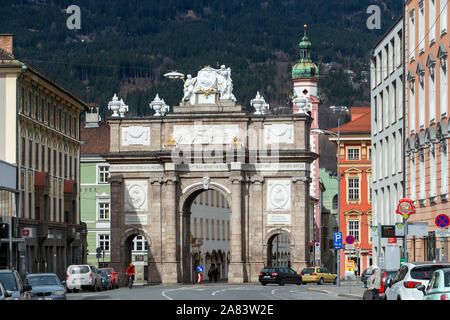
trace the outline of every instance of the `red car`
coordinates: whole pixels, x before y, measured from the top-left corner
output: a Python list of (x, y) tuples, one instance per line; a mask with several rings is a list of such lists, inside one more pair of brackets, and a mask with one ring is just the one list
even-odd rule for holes
[(112, 280), (112, 284), (113, 288), (119, 288), (119, 274), (116, 272), (115, 272), (113, 268), (101, 268), (101, 270), (105, 270), (106, 271), (108, 275), (110, 275)]

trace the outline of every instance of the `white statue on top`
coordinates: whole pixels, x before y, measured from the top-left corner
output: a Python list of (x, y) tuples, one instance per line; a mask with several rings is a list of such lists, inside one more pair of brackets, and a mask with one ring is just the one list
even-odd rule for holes
[(184, 92), (183, 101), (191, 100), (190, 99), (191, 97), (194, 92), (194, 88), (197, 80), (197, 78), (192, 78), (191, 74), (189, 74), (188, 73), (187, 78), (184, 82)]
[(220, 99), (225, 100), (231, 100), (236, 101), (236, 97), (232, 94), (233, 86), (231, 76), (231, 69), (230, 67), (226, 68), (225, 65), (221, 65), (221, 69), (215, 70), (218, 75), (218, 87), (220, 94)]

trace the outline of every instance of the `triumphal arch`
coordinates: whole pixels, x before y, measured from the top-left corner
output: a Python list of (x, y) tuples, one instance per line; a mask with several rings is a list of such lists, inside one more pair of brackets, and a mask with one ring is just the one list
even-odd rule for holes
[(296, 114), (271, 115), (269, 106), (259, 94), (251, 101), (254, 111), (249, 112), (235, 101), (230, 68), (213, 69), (207, 65), (194, 77), (173, 72), (166, 75), (184, 82), (182, 102), (177, 106), (169, 107), (159, 95), (149, 104), (155, 113), (148, 117), (128, 117), (119, 109), (125, 104), (115, 97), (108, 107), (114, 112), (108, 120), (111, 128), (110, 153), (105, 156), (110, 165), (111, 201), (111, 266), (123, 275), (130, 259), (129, 248), (132, 237), (142, 234), (148, 241), (148, 269), (147, 278), (149, 283), (176, 283), (191, 282), (195, 271), (191, 263), (192, 235), (190, 228), (190, 210), (193, 199), (206, 190), (214, 190), (223, 194), (230, 206), (230, 246), (228, 283), (257, 282), (260, 271), (270, 259), (267, 248), (270, 239), (276, 234), (283, 233), (289, 235), (291, 267), (299, 271), (309, 263), (309, 244), (312, 222), (309, 204), (310, 164), (318, 155), (310, 151), (309, 138), (311, 118), (302, 106)]

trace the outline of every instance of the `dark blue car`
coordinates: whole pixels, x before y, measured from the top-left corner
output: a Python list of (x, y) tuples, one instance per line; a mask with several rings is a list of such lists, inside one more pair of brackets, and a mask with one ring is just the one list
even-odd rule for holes
[(57, 275), (52, 273), (42, 273), (38, 274), (29, 274), (24, 281), (25, 284), (29, 284), (32, 288), (31, 292), (32, 300), (66, 300), (66, 291), (63, 283), (59, 279)]

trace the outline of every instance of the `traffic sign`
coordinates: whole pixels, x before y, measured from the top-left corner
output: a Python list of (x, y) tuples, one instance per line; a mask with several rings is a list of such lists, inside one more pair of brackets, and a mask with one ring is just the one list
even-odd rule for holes
[(371, 249), (368, 253), (369, 256), (372, 256), (372, 251)]
[(333, 236), (334, 242), (334, 249), (337, 250), (342, 249), (342, 232), (334, 232), (334, 238)]
[(354, 271), (354, 261), (352, 260), (347, 260), (346, 263), (346, 270), (350, 271)]
[(203, 273), (203, 268), (200, 264), (197, 268), (197, 272), (201, 273), (202, 271)]
[(408, 219), (411, 214), (415, 213), (415, 209), (413, 204), (411, 200), (409, 199), (401, 199), (399, 202), (398, 207), (396, 211), (396, 213), (400, 214), (405, 220)]
[(436, 229), (435, 232), (435, 236), (438, 238), (443, 238), (450, 237), (450, 231), (447, 227), (446, 229)]
[(448, 216), (444, 214), (441, 214), (437, 216), (435, 220), (435, 223), (437, 227), (443, 229), (448, 227), (450, 221)]
[(345, 245), (345, 250), (355, 250), (355, 245), (353, 244), (350, 245), (348, 244)]
[(353, 244), (355, 241), (354, 237), (352, 235), (348, 235), (346, 238), (346, 243), (349, 244)]

